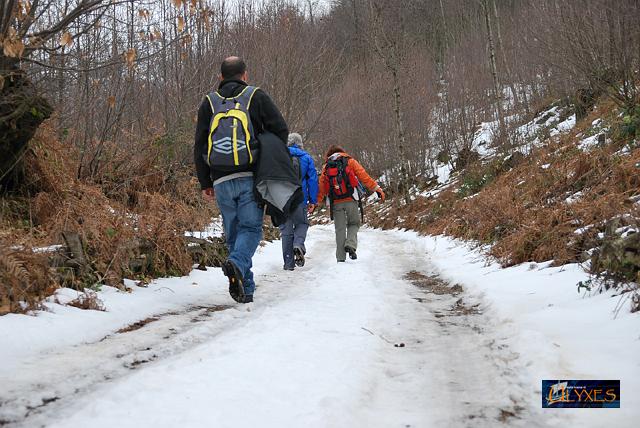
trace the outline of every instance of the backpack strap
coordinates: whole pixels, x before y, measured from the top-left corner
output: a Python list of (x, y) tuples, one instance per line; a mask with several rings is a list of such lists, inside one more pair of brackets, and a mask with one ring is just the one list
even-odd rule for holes
[(234, 96), (230, 97), (224, 97), (217, 91), (213, 91), (212, 95), (222, 101), (234, 101), (241, 104), (246, 106), (247, 110), (255, 93), (260, 87), (252, 86), (248, 85), (238, 94)]

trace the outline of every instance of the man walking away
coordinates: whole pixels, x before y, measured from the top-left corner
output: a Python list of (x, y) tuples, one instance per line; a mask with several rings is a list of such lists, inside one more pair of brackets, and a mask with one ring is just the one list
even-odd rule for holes
[(312, 158), (303, 148), (302, 137), (297, 133), (290, 133), (288, 139), (288, 144), (294, 167), (299, 173), (304, 195), (304, 201), (295, 210), (286, 222), (280, 226), (284, 264), (284, 270), (294, 270), (294, 265), (300, 267), (304, 266), (306, 250), (305, 241), (309, 225), (307, 215), (308, 210), (313, 211), (318, 197), (318, 181), (317, 172)]
[(331, 145), (326, 154), (326, 160), (321, 173), (318, 200), (318, 204), (322, 203), (325, 197), (329, 198), (331, 217), (334, 221), (336, 237), (336, 257), (338, 262), (345, 262), (347, 252), (352, 260), (357, 259), (357, 235), (361, 222), (358, 201), (360, 197), (357, 189), (360, 182), (372, 192), (376, 192), (383, 202), (385, 198), (385, 194), (377, 182), (370, 177), (362, 166), (339, 146)]
[(247, 84), (248, 74), (245, 62), (237, 57), (229, 57), (222, 62), (219, 88), (205, 97), (199, 109), (195, 138), (194, 157), (197, 174), (205, 201), (216, 201), (223, 218), (223, 226), (230, 257), (221, 266), (229, 281), (229, 293), (234, 300), (240, 303), (252, 303), (255, 285), (251, 269), (253, 256), (262, 238), (263, 211), (257, 204), (254, 194), (254, 173), (258, 152), (257, 136), (265, 132), (270, 132), (278, 136), (284, 143), (288, 137), (288, 127), (280, 112), (268, 95), (258, 88)]

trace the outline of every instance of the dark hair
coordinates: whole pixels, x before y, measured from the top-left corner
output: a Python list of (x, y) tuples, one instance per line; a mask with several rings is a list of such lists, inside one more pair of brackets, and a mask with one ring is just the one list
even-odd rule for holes
[(327, 159), (334, 154), (337, 153), (345, 152), (345, 150), (341, 147), (337, 145), (333, 144), (334, 145), (330, 145), (325, 155), (326, 159)]
[(222, 62), (221, 69), (221, 74), (223, 79), (239, 78), (246, 72), (247, 68), (246, 64), (241, 58), (233, 56), (227, 58)]

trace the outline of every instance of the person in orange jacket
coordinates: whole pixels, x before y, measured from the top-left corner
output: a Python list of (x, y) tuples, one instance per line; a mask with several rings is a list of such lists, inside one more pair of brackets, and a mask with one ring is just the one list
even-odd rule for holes
[(385, 193), (375, 180), (370, 177), (360, 163), (347, 154), (341, 146), (331, 145), (325, 155), (326, 159), (321, 174), (319, 182), (318, 205), (322, 204), (327, 196), (329, 200), (331, 216), (334, 222), (336, 237), (336, 257), (338, 262), (345, 262), (347, 252), (352, 260), (357, 259), (357, 234), (361, 224), (361, 219), (358, 202), (360, 197), (358, 187), (360, 183), (371, 191), (376, 192), (381, 200), (385, 201)]

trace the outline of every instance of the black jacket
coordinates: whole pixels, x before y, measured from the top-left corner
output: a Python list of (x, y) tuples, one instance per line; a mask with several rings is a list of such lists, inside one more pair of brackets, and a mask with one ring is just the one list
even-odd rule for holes
[(287, 146), (273, 133), (267, 132), (258, 135), (261, 148), (254, 177), (256, 194), (260, 205), (266, 205), (266, 214), (271, 216), (272, 222), (276, 227), (286, 221), (292, 211), (300, 205), (304, 199), (299, 173), (295, 169)]
[[(269, 96), (259, 88), (254, 95), (249, 109), (249, 113), (256, 136), (266, 132), (270, 132), (278, 136), (286, 144), (289, 132), (287, 125), (282, 115)], [(231, 173), (211, 170), (205, 160), (207, 151), (209, 131), (212, 115), (211, 106), (205, 97), (199, 109), (195, 136), (194, 157), (198, 179), (202, 189), (210, 188), (215, 180)], [(240, 80), (223, 80), (219, 86), (218, 91), (222, 97), (232, 97), (239, 94), (248, 84)], [(255, 167), (247, 167), (247, 172)], [(239, 170), (232, 173), (243, 172)]]

